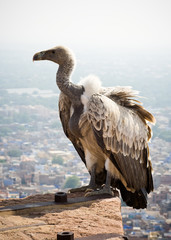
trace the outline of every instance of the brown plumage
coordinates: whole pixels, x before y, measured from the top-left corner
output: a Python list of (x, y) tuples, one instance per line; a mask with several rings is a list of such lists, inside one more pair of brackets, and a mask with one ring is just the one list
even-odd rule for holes
[[(83, 162), (84, 162), (91, 176), (89, 187), (93, 188), (95, 191), (86, 195), (108, 193), (112, 194), (111, 187), (115, 188), (119, 188), (123, 199), (127, 205), (136, 208), (145, 208), (147, 205), (147, 194), (153, 190), (152, 168), (149, 153), (148, 143), (152, 134), (148, 122), (155, 123), (155, 120), (151, 113), (144, 109), (140, 102), (135, 99), (137, 92), (128, 87), (103, 88), (96, 76), (90, 76), (82, 80), (80, 84), (76, 85), (71, 82), (70, 78), (74, 65), (74, 59), (73, 55), (69, 49), (60, 46), (52, 49), (35, 54), (32, 60), (50, 60), (60, 65), (56, 77), (57, 84), (61, 92), (59, 100), (59, 109), (60, 117), (65, 134), (70, 139)], [(97, 187), (101, 189), (98, 192), (96, 189)]]

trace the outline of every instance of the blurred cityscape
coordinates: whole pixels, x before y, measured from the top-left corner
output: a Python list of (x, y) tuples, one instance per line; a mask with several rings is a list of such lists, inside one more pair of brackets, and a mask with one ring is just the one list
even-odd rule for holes
[[(68, 179), (74, 176), (75, 183), (79, 186), (88, 184), (89, 180), (89, 175), (86, 168), (80, 159), (72, 145), (64, 135), (60, 122), (57, 110), (51, 109), (41, 105), (16, 105), (12, 107), (8, 105), (4, 105), (0, 110), (0, 126), (1, 130), (0, 137), (0, 198), (22, 198), (33, 194), (50, 192), (51, 193), (61, 190), (66, 190), (73, 185), (66, 185)], [(169, 229), (171, 214), (171, 190), (170, 186), (171, 180), (170, 168), (171, 164), (171, 142), (164, 140), (162, 136), (162, 129), (166, 129), (170, 130), (171, 126), (171, 108), (165, 109), (154, 109), (153, 112), (157, 120), (157, 129), (154, 128), (154, 137), (150, 145), (151, 155), (154, 173), (154, 192), (150, 194), (148, 201), (148, 209), (139, 211), (126, 207), (123, 203), (122, 212), (124, 228), (127, 235), (139, 236), (146, 236), (152, 231), (164, 237), (170, 236)], [(47, 99), (54, 97), (52, 91), (42, 91), (38, 89), (20, 89), (20, 96), (36, 98), (42, 95)], [(3, 95), (10, 95), (13, 90), (9, 90)], [(56, 93), (56, 99), (59, 97)]]
[[(89, 184), (89, 173), (77, 154), (74, 148), (63, 132), (59, 118), (58, 111), (58, 93), (53, 90), (43, 90), (48, 89), (45, 82), (45, 89), (33, 88), (8, 88), (4, 80), (0, 90), (0, 198), (23, 198), (34, 194), (51, 192), (52, 193), (61, 190), (67, 191), (68, 188), (85, 185)], [(125, 234), (129, 237), (146, 239), (150, 236), (159, 239), (171, 239), (170, 227), (171, 223), (171, 124), (171, 117), (170, 96), (166, 94), (165, 96), (159, 94), (157, 90), (162, 89), (160, 83), (157, 89), (151, 87), (151, 95), (156, 97), (150, 99), (151, 106), (147, 109), (156, 116), (157, 124), (153, 127), (153, 137), (150, 146), (150, 154), (152, 159), (154, 183), (154, 192), (149, 195), (147, 210), (135, 210), (126, 206), (122, 202), (122, 211), (123, 223)], [(132, 73), (141, 70), (129, 69), (123, 75), (119, 72), (111, 74), (111, 79), (115, 74), (120, 77), (121, 85), (125, 85), (123, 80), (127, 74), (131, 79), (136, 79), (137, 75)], [(170, 74), (171, 64), (168, 68), (155, 75), (151, 84), (153, 85), (156, 79), (162, 82), (162, 76), (167, 77), (167, 83), (169, 87), (168, 81)], [(140, 81), (144, 92), (150, 93), (148, 84)], [(103, 67), (101, 73), (111, 72), (107, 68)], [(0, 73), (2, 79), (9, 78), (2, 72)], [(159, 70), (153, 66), (153, 73)], [(149, 73), (152, 70), (146, 69), (145, 74)], [(9, 74), (10, 81), (15, 77)], [(121, 69), (125, 64), (120, 64)]]

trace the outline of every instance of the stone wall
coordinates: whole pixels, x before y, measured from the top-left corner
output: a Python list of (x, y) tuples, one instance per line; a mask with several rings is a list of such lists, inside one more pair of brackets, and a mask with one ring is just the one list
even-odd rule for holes
[[(102, 199), (91, 200), (79, 202), (77, 197), (75, 197), (76, 201), (69, 204), (57, 204), (53, 203), (54, 195), (50, 194), (42, 195), (33, 196), (22, 200), (12, 200), (0, 201), (1, 209), (5, 206), (9, 208), (4, 212), (0, 212), (0, 239), (7, 240), (48, 240), (57, 239), (57, 232), (70, 231), (74, 232), (74, 236), (75, 238), (92, 237), (95, 235), (99, 234), (99, 236), (113, 236), (109, 233), (123, 235), (123, 230), (121, 212), (121, 203), (119, 197)], [(52, 205), (48, 206), (38, 207), (38, 203), (47, 202), (52, 202)], [(23, 211), (17, 211), (11, 208), (11, 206), (19, 206), (20, 210), (23, 205)], [(24, 206), (30, 206), (25, 212), (24, 210)], [(98, 238), (101, 239), (118, 239), (110, 237), (111, 238)], [(37, 204), (37, 207), (33, 208), (33, 203)]]

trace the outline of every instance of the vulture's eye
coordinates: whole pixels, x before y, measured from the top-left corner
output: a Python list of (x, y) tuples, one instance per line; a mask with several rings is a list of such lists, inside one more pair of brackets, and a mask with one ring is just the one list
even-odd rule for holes
[(53, 49), (52, 51), (53, 55), (55, 52)]

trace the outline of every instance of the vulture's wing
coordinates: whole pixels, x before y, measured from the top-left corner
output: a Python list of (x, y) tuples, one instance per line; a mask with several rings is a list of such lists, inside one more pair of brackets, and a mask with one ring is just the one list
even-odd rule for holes
[(118, 89), (113, 91), (108, 91), (104, 93), (106, 95), (98, 94), (94, 94), (90, 99), (87, 106), (87, 116), (88, 120), (91, 124), (98, 143), (101, 148), (106, 151), (110, 159), (119, 173), (121, 179), (119, 186), (123, 199), (129, 205), (137, 208), (142, 207), (146, 207), (146, 194), (153, 190), (153, 184), (151, 172), (151, 163), (149, 157), (148, 142), (151, 137), (151, 128), (147, 125), (146, 120), (153, 122), (155, 121), (154, 117), (139, 104), (135, 100), (131, 100), (132, 94), (131, 90)]
[(141, 119), (146, 121), (146, 120), (152, 123), (155, 123), (155, 119), (152, 114), (145, 110), (140, 101), (134, 99), (138, 94), (139, 92), (135, 90), (131, 90), (133, 89), (130, 87), (123, 87), (120, 86), (116, 87), (102, 88), (100, 93), (103, 95), (107, 96), (109, 98), (120, 105), (125, 107), (130, 108), (136, 112)]
[(73, 144), (76, 150), (84, 163), (86, 164), (85, 160), (85, 156), (80, 140), (76, 138), (75, 137), (71, 132), (68, 125), (69, 125), (70, 113), (71, 106), (71, 102), (67, 96), (63, 93), (61, 91), (59, 98), (59, 113), (61, 121), (65, 135), (68, 137)]

